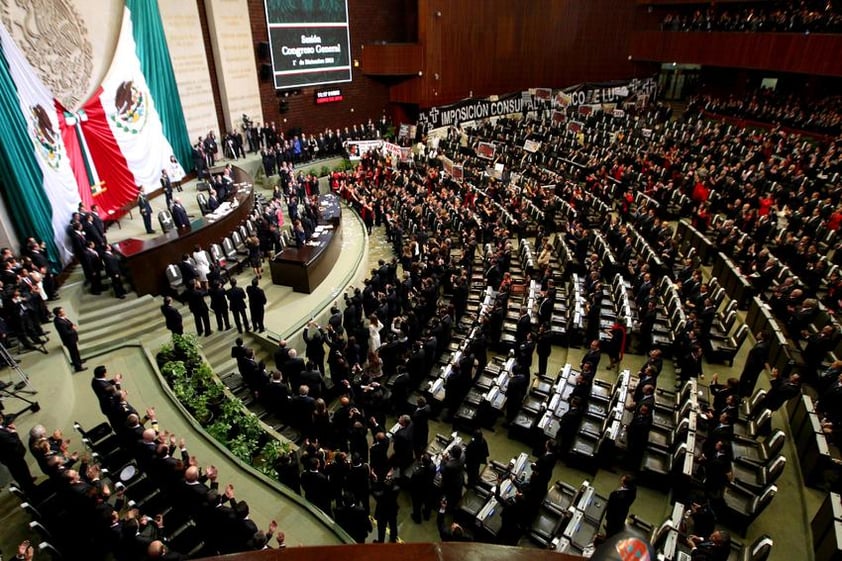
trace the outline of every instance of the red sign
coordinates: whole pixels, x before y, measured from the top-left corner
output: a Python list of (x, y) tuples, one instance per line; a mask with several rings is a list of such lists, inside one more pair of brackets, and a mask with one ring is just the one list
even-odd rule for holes
[(340, 89), (332, 89), (328, 90), (315, 91), (315, 100), (316, 104), (320, 104), (338, 102), (343, 101), (343, 95)]

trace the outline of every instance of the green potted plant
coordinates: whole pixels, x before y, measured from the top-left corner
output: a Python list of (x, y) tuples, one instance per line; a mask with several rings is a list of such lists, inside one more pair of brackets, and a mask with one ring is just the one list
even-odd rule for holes
[(161, 368), (161, 372), (170, 384), (171, 386), (178, 380), (185, 380), (187, 376), (187, 370), (184, 362), (179, 360), (172, 360), (165, 363)]
[(257, 443), (256, 439), (242, 433), (230, 441), (228, 446), (231, 452), (239, 459), (247, 463), (251, 464), (255, 453), (257, 450)]
[(208, 398), (206, 393), (196, 393), (188, 403), (188, 407), (192, 410), (194, 416), (199, 423), (204, 426), (208, 424), (213, 419), (213, 414), (208, 405)]
[(176, 360), (174, 345), (171, 341), (162, 346), (158, 353), (156, 355), (156, 361), (159, 367), (162, 368), (168, 362)]
[(214, 409), (219, 409), (225, 397), (223, 385), (216, 381), (212, 381), (207, 387), (205, 394), (207, 397), (208, 405)]
[(228, 447), (228, 438), (231, 428), (230, 424), (223, 419), (218, 419), (208, 426), (206, 430), (210, 436), (225, 446)]
[(173, 342), (175, 354), (179, 360), (182, 360), (190, 371), (197, 369), (201, 365), (202, 361), (198, 340), (196, 336), (191, 333), (186, 335), (173, 335)]
[(325, 177), (329, 175), (330, 175), (330, 169), (327, 165), (323, 165), (320, 171), (320, 177)]

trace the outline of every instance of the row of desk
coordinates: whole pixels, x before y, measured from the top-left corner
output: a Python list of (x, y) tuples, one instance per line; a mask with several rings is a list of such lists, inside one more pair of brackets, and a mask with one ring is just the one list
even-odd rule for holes
[(813, 539), (813, 547), (816, 561), (842, 561), (842, 498), (837, 492), (829, 492), (811, 523)]
[(842, 477), (842, 453), (839, 449), (822, 430), (820, 417), (815, 411), (813, 400), (806, 394), (797, 399), (790, 400), (787, 404), (788, 417), (790, 425), (790, 430), (797, 452), (805, 484), (813, 488), (824, 489), (831, 483), (836, 483), (839, 477)]

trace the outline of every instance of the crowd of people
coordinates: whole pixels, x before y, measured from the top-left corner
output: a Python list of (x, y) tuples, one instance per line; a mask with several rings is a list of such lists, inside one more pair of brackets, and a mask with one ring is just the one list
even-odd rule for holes
[(783, 95), (772, 90), (760, 88), (740, 97), (732, 95), (726, 98), (705, 95), (697, 96), (691, 99), (688, 105), (688, 112), (695, 113), (703, 111), (719, 115), (742, 118), (803, 131), (835, 136), (842, 132), (842, 96), (830, 96), (817, 99), (804, 99), (794, 94)]
[(685, 12), (671, 12), (665, 16), (661, 28), (666, 31), (708, 31), (753, 32), (822, 33), (842, 33), (842, 15), (831, 0), (801, 0), (796, 2), (782, 1), (757, 2), (735, 7), (730, 4), (717, 4), (712, 2), (709, 7)]
[[(546, 492), (556, 460), (566, 458), (604, 351), (615, 368), (629, 344), (621, 325), (600, 337), (599, 299), (608, 271), (593, 251), (594, 233), (604, 233), (630, 281), (641, 325), (637, 351), (649, 353), (634, 390), (626, 467), (636, 471), (651, 425), (655, 391), (664, 358), (645, 331), (659, 309), (657, 282), (662, 275), (673, 276), (688, 317), (673, 351), (680, 379), (702, 378), (702, 355), (710, 327), (709, 292), (699, 261), (682, 256), (661, 214), (682, 194), (677, 214), (688, 217), (764, 291), (775, 288), (770, 303), (795, 342), (805, 344), (811, 361), (801, 373), (774, 372), (767, 405), (774, 410), (800, 391), (801, 375), (821, 390), (820, 403), (831, 432), (838, 433), (835, 411), (842, 384), (842, 366), (826, 372), (820, 360), (835, 344), (837, 334), (833, 325), (821, 338), (807, 332), (819, 299), (831, 310), (839, 309), (842, 283), (828, 275), (829, 263), (821, 243), (842, 224), (839, 184), (826, 179), (841, 170), (836, 142), (807, 143), (792, 134), (743, 130), (701, 119), (694, 111), (673, 122), (665, 108), (657, 105), (619, 117), (597, 113), (582, 117), (582, 134), (568, 134), (546, 119), (496, 120), (462, 131), (454, 129), (440, 141), (438, 151), (464, 167), (465, 182), (450, 179), (438, 164), (396, 167), (376, 153), (364, 154), (356, 170), (331, 174), (331, 188), (356, 210), (369, 230), (382, 226), (397, 258), (380, 262), (363, 285), (344, 294), (344, 308), (334, 304), (326, 324), (308, 323), (303, 353), (281, 341), (268, 368), (240, 339), (231, 351), (254, 398), (304, 435), (301, 455), (283, 455), (276, 466), (279, 479), (331, 516), (359, 542), (369, 533), (370, 497), (374, 499), (378, 541), (397, 541), (397, 495), (407, 489), (417, 524), (436, 512), (441, 539), (470, 539), (463, 527), (446, 525), (444, 516), (456, 508), (466, 484), (473, 484), (489, 453), (481, 431), (464, 447), (454, 447), (437, 467), (426, 452), (432, 408), (423, 396), (409, 403), (411, 392), (432, 371), (456, 331), (472, 330), (471, 343), (446, 379), (443, 415), (452, 418), (494, 350), (513, 353), (506, 420), (511, 422), (530, 385), (535, 352), (539, 355), (538, 373), (546, 374), (548, 316), (558, 295), (553, 266), (542, 257), (554, 232), (570, 245), (589, 297), (584, 336), (589, 346), (557, 439), (547, 439), (518, 495), (505, 503), (501, 543), (516, 543)], [(761, 333), (740, 380), (712, 381), (713, 402), (706, 416), (708, 436), (699, 459), (704, 468), (705, 499), (697, 510), (722, 509), (722, 492), (732, 478), (728, 443), (742, 398), (751, 394), (764, 363)], [(231, 328), (227, 312), (233, 310), (238, 331), (250, 328), (241, 289), (232, 281), (228, 290), (194, 256), (183, 259), (191, 284), (189, 300), (199, 334), (211, 334), (207, 295), (221, 330)], [(283, 204), (297, 228), (314, 219), (312, 179), (297, 176), (285, 159), (274, 201), (264, 208), (256, 244), (272, 249), (283, 226)], [(541, 286), (537, 327), (522, 309), (511, 346), (500, 338), (514, 289), (510, 269), (518, 239), (534, 239), (540, 256), (531, 277)], [(486, 161), (463, 149), (463, 134), (469, 147), (490, 139), (497, 143), (496, 161), (519, 173), (520, 181), (507, 183), (492, 178)], [(140, 439), (142, 454), (161, 449), (166, 460), (180, 448), (168, 434), (139, 431), (132, 417), (132, 449)], [(481, 265), (484, 285), (495, 291), (493, 302), (481, 316), (466, 311), (473, 273)], [(632, 251), (628, 225), (634, 225), (664, 261), (664, 270), (656, 271)], [(787, 264), (803, 283), (773, 286), (775, 263)], [(166, 299), (162, 309), (170, 331), (183, 333), (180, 316)], [(201, 484), (198, 466), (190, 466), (176, 477), (174, 486)], [(711, 531), (689, 541), (727, 547), (727, 535)], [(635, 203), (634, 191), (643, 193), (661, 206), (642, 207)], [(127, 410), (116, 383), (108, 383), (110, 399)], [(262, 329), (262, 305), (251, 310), (251, 326)], [(520, 149), (526, 138), (543, 143), (535, 154)], [(111, 426), (124, 433), (127, 418), (114, 418)], [(216, 511), (218, 497), (195, 512), (202, 519), (208, 504)], [(542, 218), (529, 218), (532, 207), (542, 209)], [(390, 416), (399, 419), (393, 430), (386, 423)], [(339, 405), (331, 414), (327, 405), (336, 398)], [(563, 204), (577, 212), (563, 217)], [(713, 215), (726, 217), (714, 226)], [(629, 492), (631, 479), (620, 483)]]
[[(220, 488), (217, 469), (212, 465), (201, 468), (196, 457), (189, 454), (185, 440), (159, 426), (154, 408), (148, 407), (142, 414), (127, 400), (127, 392), (121, 388), (121, 374), (109, 378), (106, 366), (96, 366), (91, 384), (102, 412), (116, 436), (113, 450), (98, 457), (71, 451), (70, 442), (59, 429), (49, 433), (43, 425), (34, 425), (29, 434), (28, 449), (47, 479), (36, 486), (23, 457), (26, 450), (11, 424), (7, 425), (0, 419), (0, 440), (9, 439), (16, 452), (17, 463), (11, 462), (4, 446), (2, 460), (11, 470), (16, 483), (36, 504), (55, 493), (49, 517), (72, 513), (51, 529), (59, 538), (76, 544), (76, 551), (85, 551), (88, 559), (99, 559), (108, 554), (121, 561), (186, 558), (189, 551), (170, 551), (181, 524), (190, 519), (199, 526), (207, 554), (269, 549), (271, 541), (283, 549), (285, 537), (273, 521), (266, 530), (260, 529), (250, 520), (248, 502), (236, 498), (232, 484)], [(124, 484), (119, 478), (124, 474), (108, 471), (120, 468), (124, 460), (134, 460), (135, 474)], [(158, 502), (137, 496), (145, 481), (150, 489), (158, 489)]]
[(48, 302), (58, 298), (58, 286), (47, 256), (46, 244), (30, 237), (23, 244), (20, 254), (16, 255), (10, 248), (1, 248), (0, 253), (1, 268), (0, 273), (0, 289), (2, 296), (0, 303), (0, 344), (8, 348), (12, 342), (19, 342), (22, 349), (46, 351), (43, 345), (49, 340), (43, 326), (52, 320), (53, 316), (49, 309)]

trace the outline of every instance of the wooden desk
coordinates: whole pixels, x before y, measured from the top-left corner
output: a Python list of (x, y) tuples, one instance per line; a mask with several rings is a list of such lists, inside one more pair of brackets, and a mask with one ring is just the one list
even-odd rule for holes
[(307, 241), (316, 245), (306, 245), (300, 248), (289, 247), (277, 254), (270, 264), (271, 279), (274, 284), (292, 287), (295, 292), (310, 293), (323, 281), (333, 268), (342, 246), (341, 213), (337, 198), (331, 194), (320, 196), (320, 207), (322, 207), (322, 217), (317, 228), (318, 238)]
[(185, 253), (192, 254), (194, 246), (198, 245), (206, 251), (212, 244), (219, 243), (248, 218), (254, 206), (254, 193), (251, 176), (239, 167), (232, 166), (232, 176), (234, 183), (240, 185), (229, 200), (237, 205), (225, 215), (215, 220), (204, 217), (192, 221), (188, 228), (174, 230), (151, 239), (131, 238), (115, 244), (116, 251), (123, 257), (123, 267), (125, 275), (139, 296), (147, 294), (158, 295), (166, 292), (168, 288), (165, 272), (167, 265), (179, 262)]

